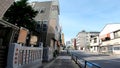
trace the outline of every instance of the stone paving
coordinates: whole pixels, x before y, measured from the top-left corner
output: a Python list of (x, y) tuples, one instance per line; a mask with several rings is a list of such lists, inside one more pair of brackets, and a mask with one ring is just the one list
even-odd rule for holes
[(81, 68), (76, 64), (75, 63), (72, 59), (71, 61), (71, 56), (68, 55), (66, 51), (62, 51), (58, 57), (54, 60), (49, 63), (44, 65), (43, 68)]

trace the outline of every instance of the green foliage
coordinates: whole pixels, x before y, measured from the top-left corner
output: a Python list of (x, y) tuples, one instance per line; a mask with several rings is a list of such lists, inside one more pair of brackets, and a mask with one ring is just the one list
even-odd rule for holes
[(11, 6), (4, 15), (3, 19), (11, 23), (20, 27), (23, 26), (21, 27), (25, 27), (29, 29), (35, 29), (36, 22), (35, 21), (33, 18), (37, 15), (38, 11), (35, 11), (30, 5), (29, 6), (27, 1), (29, 0), (19, 0), (21, 1), (14, 2), (12, 6), (11, 4)]

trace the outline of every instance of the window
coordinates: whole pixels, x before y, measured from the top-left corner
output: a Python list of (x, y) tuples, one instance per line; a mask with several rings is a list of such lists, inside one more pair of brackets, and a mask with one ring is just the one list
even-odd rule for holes
[(37, 24), (36, 29), (39, 33), (41, 30), (40, 24)]
[(43, 31), (47, 31), (47, 28), (43, 28)]
[(43, 24), (43, 31), (47, 31), (47, 25), (45, 24)]
[(43, 29), (43, 31), (47, 31), (47, 25), (48, 21), (43, 21), (42, 27)]
[(110, 39), (110, 37), (104, 37), (106, 38), (101, 38), (102, 41), (109, 41)]
[(120, 47), (114, 47), (114, 50), (120, 50)]
[(97, 43), (97, 38), (94, 38), (94, 43)]
[(57, 25), (55, 28), (57, 32), (58, 30)]
[(40, 13), (44, 13), (46, 11), (42, 10), (41, 9)]
[(109, 38), (111, 37), (106, 37), (105, 39), (106, 41), (111, 39)]
[(92, 35), (89, 37), (92, 38), (96, 36)]
[(49, 22), (47, 21), (43, 21), (43, 24), (47, 24)]
[(44, 22), (42, 21), (37, 21), (38, 24), (42, 24)]
[(41, 21), (38, 21), (38, 23), (36, 27), (37, 29), (37, 31), (47, 31), (48, 25), (47, 27), (48, 21), (43, 21), (45, 20)]
[(45, 13), (45, 9), (46, 10), (43, 6), (43, 8), (37, 8), (36, 11), (38, 11), (40, 13)]
[(114, 33), (115, 38), (119, 38), (120, 36), (120, 30), (115, 32)]
[(43, 28), (46, 28), (47, 26), (47, 24), (43, 24)]

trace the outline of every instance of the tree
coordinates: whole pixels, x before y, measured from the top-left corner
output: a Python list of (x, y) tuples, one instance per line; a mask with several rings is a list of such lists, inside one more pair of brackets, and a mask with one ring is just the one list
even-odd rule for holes
[(20, 26), (25, 27), (29, 29), (35, 29), (36, 22), (33, 18), (37, 15), (38, 11), (36, 11), (29, 5), (27, 1), (29, 0), (20, 0), (15, 2), (14, 2), (12, 6), (11, 4), (11, 6), (4, 15), (3, 19), (13, 24), (19, 26), (17, 27), (22, 27)]

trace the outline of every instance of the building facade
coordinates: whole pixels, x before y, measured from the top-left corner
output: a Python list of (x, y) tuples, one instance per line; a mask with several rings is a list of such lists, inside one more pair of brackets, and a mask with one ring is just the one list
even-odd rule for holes
[(80, 31), (76, 37), (76, 43), (77, 49), (82, 50), (84, 50), (84, 46), (86, 45), (86, 35), (87, 35), (85, 31), (82, 31), (81, 33)]
[(97, 35), (91, 38), (90, 46), (89, 49), (90, 47), (90, 52), (94, 52), (99, 53), (100, 49), (100, 42), (101, 42), (99, 38), (99, 35)]
[(99, 32), (89, 32), (81, 31), (81, 33), (80, 31), (76, 37), (76, 45), (77, 49), (82, 50), (88, 50), (88, 46), (90, 46), (91, 38), (99, 34)]
[(100, 32), (87, 32), (87, 44), (89, 47), (91, 40), (91, 38), (96, 37), (98, 35), (99, 35)]
[(40, 39), (41, 42), (43, 42), (43, 46), (46, 47), (48, 47), (50, 50), (47, 52), (51, 52), (47, 54), (52, 54), (50, 56), (52, 60), (53, 55), (52, 55), (55, 50), (59, 50), (60, 43), (61, 37), (60, 39), (61, 32), (61, 28), (59, 24), (59, 13), (60, 15), (59, 8), (59, 4), (58, 0), (51, 0), (53, 1), (38, 2), (34, 2), (31, 4), (33, 8), (39, 12), (37, 16), (36, 15), (35, 19), (38, 23), (37, 28), (37, 32), (38, 30), (41, 34)]
[(71, 42), (72, 41), (66, 41), (66, 47), (68, 45), (72, 45)]
[(104, 27), (106, 28), (103, 28), (103, 29), (100, 33), (99, 35), (101, 40), (102, 41), (100, 45), (101, 49), (101, 52), (104, 53), (116, 54), (120, 54), (120, 24), (109, 24)]
[(48, 29), (49, 21), (49, 17), (50, 13), (49, 15), (50, 11), (51, 5), (52, 2), (50, 1), (48, 2), (35, 2), (31, 4), (34, 9), (38, 11), (38, 14), (35, 18), (36, 21), (38, 22), (37, 27), (37, 31), (40, 32), (41, 36), (40, 34), (40, 41), (43, 42), (44, 47), (45, 46), (47, 46), (46, 42), (46, 38)]
[(73, 49), (77, 50), (75, 49), (77, 49), (76, 46), (76, 38), (72, 38), (74, 39), (71, 39), (71, 43), (73, 47)]
[(50, 46), (49, 43), (50, 45), (50, 41), (51, 39), (55, 40), (59, 40), (59, 37), (61, 30), (59, 23), (59, 4), (57, 2), (59, 1), (55, 0), (53, 1), (40, 2), (36, 2), (32, 3), (33, 8), (38, 11), (40, 12), (38, 14), (35, 18), (35, 19), (38, 23), (38, 31), (41, 31), (42, 35), (41, 33), (41, 42), (44, 42), (44, 46), (48, 46), (46, 45)]
[(64, 34), (63, 32), (61, 36), (62, 44), (64, 47), (65, 45), (65, 43)]

